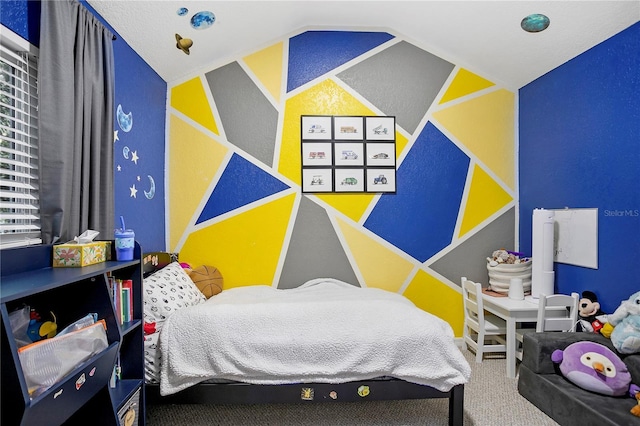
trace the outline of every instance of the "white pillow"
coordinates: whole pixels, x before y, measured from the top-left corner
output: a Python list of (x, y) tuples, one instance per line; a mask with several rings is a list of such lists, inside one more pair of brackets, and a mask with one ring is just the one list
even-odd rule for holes
[(149, 323), (156, 322), (156, 331), (160, 331), (161, 325), (166, 319), (170, 315), (177, 310), (186, 307), (199, 304), (207, 300), (206, 298), (193, 282), (189, 276), (183, 269), (178, 262), (173, 262), (162, 269), (145, 278), (143, 282), (144, 298), (144, 322)]

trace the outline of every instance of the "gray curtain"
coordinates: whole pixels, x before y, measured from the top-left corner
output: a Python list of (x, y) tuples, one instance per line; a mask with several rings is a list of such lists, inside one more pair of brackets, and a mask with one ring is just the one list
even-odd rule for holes
[(75, 0), (42, 1), (39, 69), (38, 73), (39, 95), (39, 126), (40, 198), (42, 238), (44, 243), (66, 242), (88, 229), (99, 231), (98, 239), (112, 239), (114, 226), (113, 149), (114, 82), (113, 35), (93, 14)]

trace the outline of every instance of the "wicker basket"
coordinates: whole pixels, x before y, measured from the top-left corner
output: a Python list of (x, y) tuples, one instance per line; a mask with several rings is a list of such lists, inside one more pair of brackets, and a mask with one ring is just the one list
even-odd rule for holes
[(498, 293), (508, 294), (510, 283), (511, 278), (518, 278), (522, 279), (524, 294), (531, 294), (531, 279), (532, 273), (531, 269), (532, 263), (531, 258), (527, 261), (522, 263), (510, 264), (499, 264), (493, 267), (487, 260), (487, 267), (489, 278), (490, 289)]

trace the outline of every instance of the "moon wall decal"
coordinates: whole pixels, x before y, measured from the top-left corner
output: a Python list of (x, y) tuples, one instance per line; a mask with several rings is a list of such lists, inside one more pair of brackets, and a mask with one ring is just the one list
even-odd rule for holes
[(149, 191), (143, 191), (146, 198), (148, 199), (152, 199), (155, 195), (156, 188), (155, 186), (155, 182), (152, 176), (148, 174), (148, 178), (150, 183), (150, 187)]
[(121, 104), (119, 104), (117, 108), (117, 119), (119, 126), (124, 132), (128, 132), (131, 130), (132, 126), (132, 112), (125, 114), (122, 108)]

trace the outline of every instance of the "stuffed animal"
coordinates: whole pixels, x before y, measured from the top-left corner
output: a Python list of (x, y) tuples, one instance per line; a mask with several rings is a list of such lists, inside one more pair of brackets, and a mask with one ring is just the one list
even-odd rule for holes
[(638, 404), (633, 407), (632, 408), (630, 411), (633, 415), (640, 417), (640, 392), (636, 392), (635, 397), (638, 402)]
[(614, 326), (611, 336), (611, 341), (618, 352), (624, 354), (630, 354), (640, 352), (640, 290), (630, 296), (628, 300), (622, 302), (613, 314), (608, 316), (609, 323)]
[(601, 309), (597, 297), (593, 291), (583, 291), (578, 307), (579, 325), (579, 330), (587, 332), (599, 332), (606, 321), (606, 314)]
[(581, 341), (570, 344), (564, 350), (555, 350), (551, 356), (553, 362), (559, 364), (559, 368), (564, 377), (582, 389), (609, 396), (621, 396), (628, 393), (635, 396), (635, 392), (639, 389), (636, 385), (631, 384), (631, 376), (625, 364), (612, 350), (601, 344), (589, 341)]

